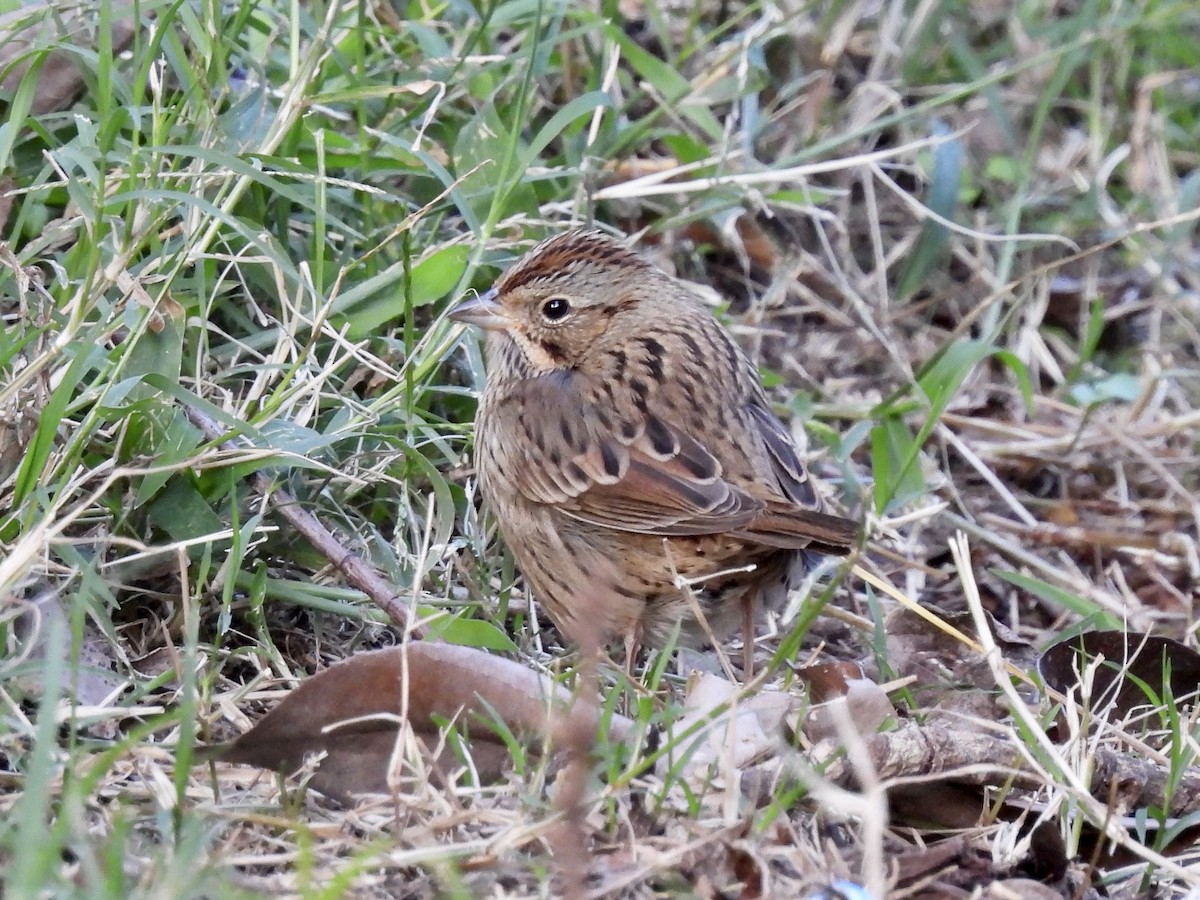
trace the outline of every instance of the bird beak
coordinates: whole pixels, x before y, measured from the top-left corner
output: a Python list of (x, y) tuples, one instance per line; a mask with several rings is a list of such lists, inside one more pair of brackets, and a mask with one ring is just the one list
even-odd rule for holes
[(464, 300), (454, 307), (448, 314), (454, 321), (477, 326), (485, 330), (504, 330), (512, 323), (502, 308), (496, 301), (497, 290), (493, 288), (482, 294)]

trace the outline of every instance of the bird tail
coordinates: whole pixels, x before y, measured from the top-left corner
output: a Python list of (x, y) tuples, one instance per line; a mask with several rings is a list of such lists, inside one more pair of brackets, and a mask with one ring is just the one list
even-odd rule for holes
[(776, 504), (771, 504), (756, 516), (745, 528), (735, 532), (736, 536), (761, 544), (786, 549), (804, 549), (830, 555), (847, 555), (856, 543), (858, 524), (853, 520), (820, 512)]

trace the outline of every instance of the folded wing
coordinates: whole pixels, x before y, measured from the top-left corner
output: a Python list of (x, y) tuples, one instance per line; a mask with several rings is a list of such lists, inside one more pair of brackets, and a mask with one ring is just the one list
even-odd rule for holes
[(623, 416), (590, 400), (576, 374), (557, 372), (518, 383), (493, 413), (498, 418), (497, 433), (517, 436), (513, 443), (498, 450), (509, 457), (504, 469), (515, 474), (516, 487), (531, 501), (553, 505), (569, 516), (601, 527), (666, 537), (726, 533), (770, 546), (844, 553), (854, 543), (855, 523), (808, 509), (799, 501), (813, 496), (807, 477), (778, 421), (767, 411), (759, 428), (786, 496), (768, 496), (734, 485), (724, 477), (720, 462), (695, 438), (648, 412), (637, 410)]

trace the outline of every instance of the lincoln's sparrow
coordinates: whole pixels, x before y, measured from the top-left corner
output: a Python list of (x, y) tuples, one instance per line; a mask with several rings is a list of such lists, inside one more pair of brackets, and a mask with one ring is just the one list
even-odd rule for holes
[(483, 493), (533, 593), (568, 638), (591, 647), (620, 634), (633, 647), (641, 636), (659, 645), (681, 621), (684, 644), (704, 639), (686, 592), (690, 592), (717, 637), (753, 620), (754, 603), (778, 608), (805, 570), (806, 552), (845, 554), (855, 540), (855, 522), (823, 513), (787, 430), (771, 411), (755, 368), (689, 287), (609, 237), (593, 231), (572, 231), (545, 241), (514, 265), (490, 290), (455, 307), (451, 317), (487, 331), (488, 379), (478, 410), (475, 461)]

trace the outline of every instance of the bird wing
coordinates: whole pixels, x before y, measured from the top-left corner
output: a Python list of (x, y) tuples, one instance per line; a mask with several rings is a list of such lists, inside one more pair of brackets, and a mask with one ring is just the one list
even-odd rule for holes
[(702, 444), (652, 414), (635, 409), (622, 416), (588, 399), (578, 376), (564, 371), (516, 383), (491, 413), (497, 417), (491, 433), (511, 436), (511, 444), (493, 450), (507, 457), (502, 468), (512, 476), (518, 490), (533, 502), (552, 505), (577, 520), (619, 530), (665, 536), (699, 535), (735, 531), (750, 525), (766, 504), (724, 479), (720, 463)]
[(784, 425), (762, 402), (754, 398), (743, 407), (750, 421), (761, 437), (773, 472), (783, 493), (796, 503), (811, 509), (818, 506), (817, 498), (805, 467), (798, 458), (790, 435)]
[(751, 398), (743, 407), (750, 423), (761, 438), (771, 469), (786, 500), (769, 498), (764, 509), (747, 528), (738, 530), (737, 535), (758, 543), (785, 548), (807, 548), (825, 553), (844, 554), (855, 544), (858, 524), (852, 520), (822, 512), (807, 471), (797, 455), (790, 435), (783, 424), (765, 405), (765, 400)]

